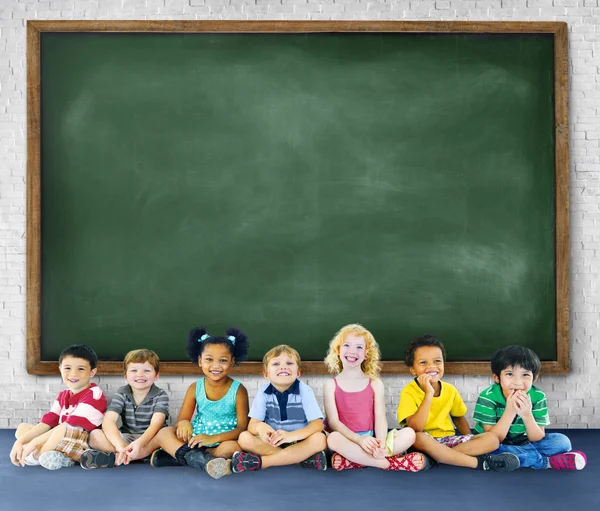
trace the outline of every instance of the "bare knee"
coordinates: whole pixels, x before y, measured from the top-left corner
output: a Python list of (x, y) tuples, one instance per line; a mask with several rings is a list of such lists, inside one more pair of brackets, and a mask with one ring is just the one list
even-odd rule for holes
[(325, 449), (327, 446), (327, 440), (325, 436), (322, 432), (314, 433), (307, 438), (307, 440), (310, 444), (312, 446), (318, 451), (326, 450)]
[(20, 424), (17, 428), (17, 429), (15, 433), (15, 438), (18, 439), (25, 435), (25, 434), (31, 430), (34, 426), (30, 424)]
[(338, 432), (334, 431), (327, 436), (327, 445), (329, 449), (336, 452), (339, 451), (342, 440), (345, 437)]
[(252, 448), (252, 447), (255, 443), (255, 436), (251, 433), (247, 431), (244, 431), (239, 435), (238, 442), (237, 442), (242, 450), (246, 450)]
[(405, 427), (395, 433), (395, 439), (404, 443), (406, 442), (410, 446), (415, 444), (416, 438), (416, 433), (411, 427)]

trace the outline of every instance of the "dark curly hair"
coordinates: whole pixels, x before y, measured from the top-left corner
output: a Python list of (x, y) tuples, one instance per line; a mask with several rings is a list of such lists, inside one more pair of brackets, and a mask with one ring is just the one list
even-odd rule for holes
[(426, 335), (418, 337), (411, 340), (405, 352), (405, 362), (408, 367), (412, 367), (414, 363), (414, 356), (415, 352), (419, 347), (428, 346), (432, 346), (440, 348), (445, 363), (446, 359), (446, 354), (445, 349), (443, 345), (435, 336), (431, 335)]
[(213, 344), (221, 344), (227, 347), (235, 361), (235, 365), (247, 360), (249, 343), (248, 344), (247, 336), (241, 329), (234, 327), (229, 327), (226, 331), (224, 336), (212, 336), (208, 334), (206, 328), (195, 327), (189, 332), (186, 347), (186, 352), (189, 358), (192, 362), (197, 363), (206, 345)]

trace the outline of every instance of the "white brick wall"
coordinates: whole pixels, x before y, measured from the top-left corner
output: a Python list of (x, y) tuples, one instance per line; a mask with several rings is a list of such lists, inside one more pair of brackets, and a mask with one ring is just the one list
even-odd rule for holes
[[(553, 426), (579, 428), (600, 427), (600, 321), (600, 208), (600, 8), (597, 0), (426, 0), (420, 1), (288, 0), (2, 0), (0, 7), (0, 428), (13, 428), (23, 421), (36, 421), (62, 387), (59, 376), (39, 377), (27, 375), (25, 367), (25, 185), (26, 143), (25, 108), (25, 19), (36, 19), (388, 19), (565, 21), (569, 23), (570, 63), (570, 90), (571, 312), (571, 373), (567, 376), (541, 377), (539, 384), (548, 394)], [(445, 379), (458, 386), (471, 410), (478, 392), (491, 381), (485, 376), (449, 377)], [(171, 394), (172, 414), (176, 415), (191, 377), (165, 376), (159, 383)], [(384, 377), (390, 423), (392, 423), (400, 389), (409, 379), (404, 377)], [(123, 383), (121, 377), (101, 377), (96, 380), (110, 394)], [(252, 397), (262, 379), (244, 375), (243, 381)], [(305, 378), (321, 399), (322, 375)]]

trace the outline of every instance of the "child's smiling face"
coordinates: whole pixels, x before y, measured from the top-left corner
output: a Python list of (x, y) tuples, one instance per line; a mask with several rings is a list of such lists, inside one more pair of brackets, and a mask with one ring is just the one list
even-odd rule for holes
[(344, 369), (348, 369), (356, 367), (360, 367), (365, 358), (366, 350), (366, 343), (363, 336), (357, 336), (351, 333), (350, 333), (340, 347), (339, 356)]
[(534, 378), (532, 371), (523, 368), (517, 365), (513, 367), (509, 366), (502, 370), (499, 377), (494, 374), (493, 377), (495, 382), (500, 384), (501, 386), (504, 397), (506, 398), (514, 391), (522, 391), (526, 393), (530, 390), (537, 377)]
[(268, 363), (267, 371), (264, 375), (278, 390), (282, 391), (281, 389), (285, 390), (290, 387), (299, 376), (300, 372), (297, 361), (286, 352), (282, 352), (279, 356), (272, 358)]
[(89, 361), (88, 360), (71, 356), (65, 356), (62, 361), (59, 367), (63, 381), (71, 391), (75, 394), (89, 387), (91, 378), (96, 374), (96, 369), (92, 369)]
[(128, 364), (126, 373), (125, 374), (125, 379), (132, 389), (139, 390), (145, 390), (150, 388), (159, 377), (154, 368), (148, 361), (141, 363), (132, 363)]
[(440, 348), (435, 346), (421, 346), (415, 350), (413, 366), (410, 368), (410, 372), (417, 377), (421, 376), (422, 374), (426, 374), (431, 377), (430, 383), (436, 383), (440, 381), (444, 374), (444, 363), (443, 354)]
[(226, 378), (234, 364), (234, 360), (228, 347), (223, 344), (209, 344), (204, 347), (199, 360), (199, 364), (205, 376), (213, 382), (217, 382)]

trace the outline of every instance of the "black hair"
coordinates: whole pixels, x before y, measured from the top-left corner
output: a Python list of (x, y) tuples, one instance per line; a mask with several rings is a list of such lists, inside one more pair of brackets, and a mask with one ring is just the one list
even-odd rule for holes
[(412, 367), (414, 363), (414, 356), (415, 352), (419, 347), (428, 346), (432, 346), (440, 348), (442, 353), (443, 359), (445, 362), (446, 358), (446, 354), (444, 346), (435, 336), (431, 335), (426, 335), (414, 338), (410, 342), (405, 352), (405, 363), (408, 367)]
[(59, 358), (59, 365), (62, 364), (62, 361), (65, 357), (70, 356), (75, 358), (79, 358), (87, 360), (90, 364), (92, 370), (96, 368), (98, 364), (98, 358), (95, 352), (90, 346), (84, 345), (75, 344), (70, 346), (66, 348), (60, 353)]
[(208, 334), (205, 327), (200, 328), (196, 327), (189, 332), (186, 348), (186, 353), (192, 362), (197, 363), (206, 345), (213, 344), (221, 344), (226, 346), (229, 350), (231, 355), (235, 360), (235, 365), (247, 360), (249, 344), (247, 340), (247, 335), (241, 330), (235, 327), (229, 327), (226, 331), (224, 336), (212, 336)]
[(534, 351), (526, 347), (515, 345), (510, 345), (493, 352), (491, 359), (491, 372), (499, 378), (502, 371), (508, 367), (512, 367), (519, 366), (528, 371), (532, 371), (534, 380), (539, 375), (541, 367), (540, 359)]

